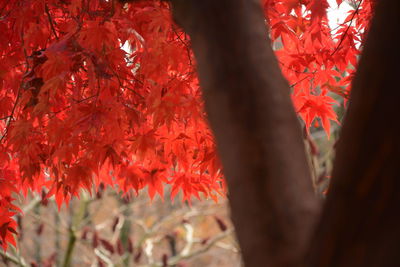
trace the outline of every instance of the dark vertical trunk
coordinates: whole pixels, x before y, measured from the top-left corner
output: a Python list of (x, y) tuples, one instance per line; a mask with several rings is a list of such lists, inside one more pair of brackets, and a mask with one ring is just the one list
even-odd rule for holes
[(191, 36), (192, 45), (197, 61), (199, 75), (211, 127), (215, 135), (228, 184), (232, 217), (246, 266), (295, 266), (302, 261), (311, 231), (318, 213), (318, 206), (314, 195), (299, 125), (290, 99), (288, 82), (282, 76), (274, 54), (269, 43), (264, 17), (258, 0), (174, 0), (173, 3), (175, 18)]
[(379, 0), (375, 17), (371, 27), (353, 86), (350, 104), (338, 147), (331, 188), (311, 253), (312, 266), (383, 267), (400, 266), (400, 113), (399, 109), (400, 93), (399, 79), (400, 71), (400, 50), (395, 39), (400, 35), (400, 0)]

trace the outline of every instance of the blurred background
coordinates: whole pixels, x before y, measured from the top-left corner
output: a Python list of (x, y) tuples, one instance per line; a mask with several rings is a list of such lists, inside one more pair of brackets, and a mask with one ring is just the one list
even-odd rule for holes
[[(101, 188), (100, 192), (91, 194), (82, 191), (79, 199), (73, 199), (67, 208), (64, 204), (59, 211), (53, 200), (43, 200), (41, 195), (30, 195), (25, 199), (17, 199), (16, 204), (22, 208), (24, 215), (17, 217), (19, 234), (17, 248), (10, 246), (7, 252), (1, 252), (0, 266), (42, 267), (63, 266), (136, 266), (161, 267), (168, 266), (179, 267), (228, 266), (232, 267), (241, 266), (240, 252), (229, 216), (229, 209), (227, 199), (221, 197), (217, 203), (212, 200), (195, 200), (182, 202), (179, 193), (174, 203), (170, 199), (170, 190), (166, 187), (164, 200), (157, 196), (152, 202), (144, 190), (137, 195), (120, 195), (110, 188)], [(309, 157), (316, 193), (323, 199), (327, 190), (332, 163), (333, 153), (339, 126), (335, 125), (329, 140), (318, 125), (313, 126), (317, 126), (310, 135), (305, 132), (305, 142)]]
[(110, 189), (105, 189), (91, 196), (87, 193), (82, 193), (79, 199), (71, 200), (69, 207), (62, 206), (59, 212), (57, 205), (52, 201), (42, 201), (40, 196), (31, 196), (19, 205), (23, 206), (24, 216), (18, 218), (19, 233), (17, 249), (10, 247), (6, 254), (0, 257), (0, 266), (178, 266), (240, 266), (240, 257), (229, 218), (226, 200), (221, 199), (219, 203), (206, 200), (189, 203), (176, 200), (173, 204), (167, 196), (164, 201), (159, 198), (154, 199), (151, 203), (148, 196), (144, 192), (138, 196), (126, 196), (118, 195)]

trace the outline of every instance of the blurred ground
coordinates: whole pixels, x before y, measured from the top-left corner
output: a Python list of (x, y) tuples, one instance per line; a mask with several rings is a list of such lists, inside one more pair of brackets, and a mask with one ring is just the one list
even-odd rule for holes
[(9, 249), (8, 254), (19, 260), (19, 265), (10, 261), (0, 262), (0, 266), (68, 266), (136, 266), (233, 266), (240, 266), (240, 257), (229, 219), (226, 200), (220, 198), (220, 204), (207, 200), (200, 201), (196, 200), (192, 204), (182, 203), (177, 199), (173, 204), (167, 195), (163, 202), (159, 197), (151, 203), (145, 192), (136, 197), (125, 197), (115, 194), (110, 188), (102, 193), (92, 197), (88, 194), (83, 193), (80, 199), (73, 200), (68, 208), (63, 206), (59, 213), (55, 204), (51, 201), (42, 204), (39, 197), (32, 197), (20, 204), (25, 210), (24, 216), (18, 218), (20, 228), (19, 233), (18, 250)]

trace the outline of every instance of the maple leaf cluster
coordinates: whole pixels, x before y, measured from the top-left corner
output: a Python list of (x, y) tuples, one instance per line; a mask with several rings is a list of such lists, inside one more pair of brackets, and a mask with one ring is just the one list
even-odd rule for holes
[(16, 228), (17, 225), (13, 217), (17, 212), (20, 212), (20, 209), (12, 204), (13, 199), (12, 196), (13, 193), (18, 193), (16, 186), (16, 177), (14, 171), (9, 170), (5, 169), (0, 169), (0, 246), (7, 250), (8, 244), (16, 245), (15, 239), (13, 235), (17, 233)]
[[(191, 196), (217, 199), (217, 195), (224, 195), (226, 191), (214, 140), (206, 120), (189, 37), (173, 23), (168, 2), (146, 1), (123, 4), (115, 0), (11, 0), (0, 3), (0, 31), (4, 37), (0, 39), (0, 244), (5, 250), (8, 244), (15, 244), (16, 225), (13, 216), (19, 209), (12, 204), (12, 194), (25, 194), (29, 191), (44, 192), (46, 198), (54, 196), (59, 206), (67, 202), (83, 188), (90, 192), (107, 185), (126, 193), (147, 189), (151, 199), (158, 193), (163, 198), (165, 185), (171, 185), (171, 199), (181, 190), (184, 200), (190, 201)], [(293, 101), (297, 111), (308, 129), (316, 119), (321, 119), (323, 128), (329, 134), (331, 121), (338, 121), (333, 108), (336, 102), (332, 97), (348, 98), (349, 86), (372, 11), (372, 0), (356, 1), (357, 6), (334, 32), (328, 25), (326, 11), (328, 4), (325, 0), (263, 0), (272, 40), (284, 74), (291, 84)]]
[[(350, 90), (350, 83), (354, 75), (361, 50), (372, 14), (374, 0), (350, 1), (354, 8), (350, 10), (343, 22), (333, 29), (329, 28), (327, 13), (329, 5), (327, 0), (264, 0), (264, 7), (267, 19), (270, 26), (270, 32), (282, 72), (290, 83), (292, 90), (292, 98), (297, 112), (304, 122), (307, 130), (311, 127), (312, 122), (319, 119), (325, 132), (330, 136), (330, 121), (339, 122), (333, 107), (338, 104), (336, 99), (347, 101)], [(342, 4), (343, 0), (336, 0), (338, 6)]]

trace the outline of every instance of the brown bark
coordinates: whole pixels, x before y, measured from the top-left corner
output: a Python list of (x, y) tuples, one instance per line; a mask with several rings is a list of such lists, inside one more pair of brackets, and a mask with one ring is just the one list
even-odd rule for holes
[(262, 10), (258, 0), (173, 0), (173, 5), (175, 18), (191, 36), (192, 45), (197, 61), (199, 75), (211, 127), (215, 135), (228, 186), (232, 217), (246, 266), (296, 266), (302, 261), (318, 211), (318, 204), (314, 196), (300, 128), (290, 98), (288, 84), (281, 73), (269, 42)]
[(400, 266), (400, 122), (399, 109), (400, 91), (398, 80), (400, 72), (400, 49), (394, 39), (400, 35), (400, 0), (379, 0), (376, 12), (353, 85), (350, 104), (338, 147), (331, 188), (311, 252), (311, 266), (385, 267)]
[(299, 126), (290, 100), (288, 84), (282, 76), (269, 42), (262, 11), (258, 0), (172, 0), (175, 19), (190, 34), (211, 127), (215, 135), (228, 185), (232, 217), (246, 266), (298, 266), (303, 264), (312, 232), (314, 237), (306, 266), (374, 267), (383, 266), (400, 266), (399, 248), (400, 244), (400, 122), (397, 102), (400, 98), (400, 90), (396, 79), (400, 72), (400, 51), (393, 39), (399, 35), (400, 17), (400, 0), (380, 0), (353, 86), (350, 104), (338, 147), (331, 187), (319, 225), (315, 231), (314, 227), (318, 212), (318, 204), (314, 196)]

